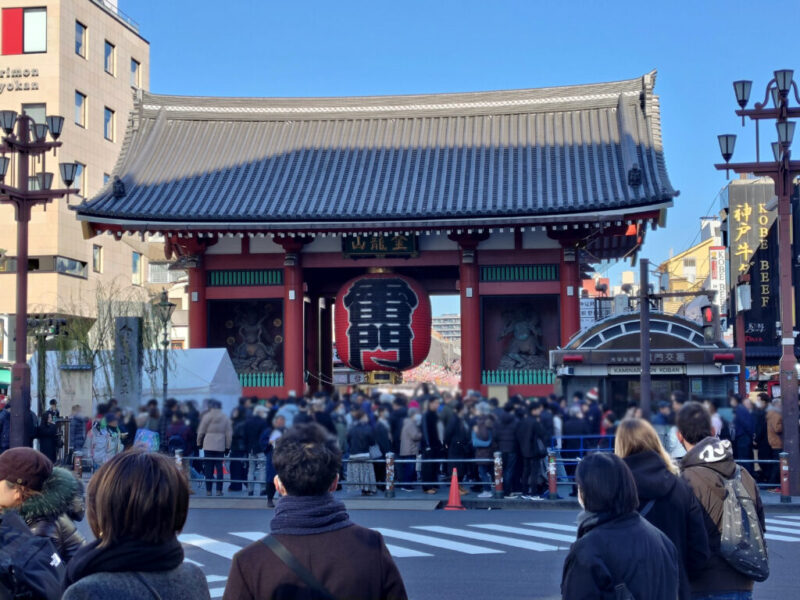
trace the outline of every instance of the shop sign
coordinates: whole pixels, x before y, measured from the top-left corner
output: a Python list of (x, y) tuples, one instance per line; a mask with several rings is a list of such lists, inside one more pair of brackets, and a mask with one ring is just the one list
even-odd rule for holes
[[(686, 373), (686, 367), (683, 365), (652, 365), (649, 371), (651, 375), (682, 375)], [(641, 375), (641, 367), (637, 365), (623, 366), (617, 366), (609, 365), (608, 370), (608, 375)]]
[(727, 266), (726, 249), (722, 246), (718, 246), (709, 248), (710, 256), (709, 255), (710, 264), (710, 289), (717, 292), (713, 301), (719, 309), (720, 316), (724, 316), (728, 314), (728, 295)]
[(345, 258), (411, 258), (419, 255), (417, 235), (410, 235), (398, 234), (394, 235), (365, 235), (347, 236), (342, 238), (342, 250)]
[(6, 92), (27, 91), (34, 91), (39, 89), (38, 76), (39, 78), (39, 72), (38, 68), (4, 68), (0, 67), (0, 95)]

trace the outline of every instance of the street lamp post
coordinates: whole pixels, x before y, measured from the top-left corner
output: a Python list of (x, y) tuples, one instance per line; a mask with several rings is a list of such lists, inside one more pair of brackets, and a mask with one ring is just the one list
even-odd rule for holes
[[(21, 446), (32, 441), (26, 440), (24, 422), (26, 413), (30, 410), (30, 370), (27, 364), (27, 313), (28, 225), (33, 207), (40, 205), (45, 206), (53, 200), (80, 190), (68, 188), (74, 181), (77, 168), (76, 163), (60, 163), (60, 174), (67, 187), (63, 189), (51, 189), (53, 174), (45, 171), (45, 154), (50, 150), (54, 151), (63, 144), (58, 139), (62, 131), (64, 118), (59, 116), (46, 116), (46, 123), (36, 123), (27, 113), (19, 115), (13, 110), (0, 110), (0, 126), (4, 133), (0, 147), (0, 204), (13, 205), (17, 227), (15, 345), (15, 362), (12, 368), (10, 447)], [(15, 158), (17, 163), (17, 177), (11, 182), (6, 179), (11, 158)], [(41, 172), (31, 175), (31, 159), (34, 159), (34, 172), (37, 157), (41, 164)], [(53, 141), (47, 141), (48, 132)]]
[[(746, 117), (756, 122), (756, 162), (730, 163), (737, 136), (728, 134), (718, 136), (720, 147), (725, 163), (715, 165), (716, 169), (769, 177), (774, 181), (778, 203), (779, 271), (779, 285), (781, 336), (780, 380), (784, 429), (783, 437), (784, 449), (789, 455), (790, 479), (790, 494), (800, 496), (800, 445), (798, 437), (798, 383), (794, 350), (794, 333), (791, 238), (791, 210), (790, 201), (793, 180), (800, 172), (800, 161), (792, 161), (790, 149), (796, 123), (787, 119), (800, 116), (800, 107), (789, 107), (789, 95), (792, 91), (796, 101), (800, 106), (800, 95), (791, 70), (777, 70), (766, 87), (764, 100), (747, 110), (752, 82), (743, 80), (733, 83), (737, 102), (741, 108), (735, 113), (742, 117), (743, 124)], [(765, 119), (775, 119), (778, 141), (772, 144), (773, 160), (762, 162), (759, 155), (759, 122)], [(773, 106), (767, 107), (771, 98)]]
[(157, 316), (163, 327), (163, 337), (162, 341), (163, 351), (162, 377), (163, 381), (163, 401), (166, 402), (168, 389), (168, 350), (170, 342), (169, 327), (172, 315), (177, 305), (169, 301), (166, 289), (162, 291), (159, 302), (154, 305)]

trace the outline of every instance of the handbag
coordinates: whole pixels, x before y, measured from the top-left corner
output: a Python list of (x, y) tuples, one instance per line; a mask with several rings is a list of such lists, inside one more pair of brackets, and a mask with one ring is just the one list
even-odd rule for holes
[(381, 459), (383, 455), (380, 448), (377, 444), (372, 444), (374, 445), (370, 445), (368, 449), (369, 457), (372, 460), (377, 460)]
[(336, 598), (314, 577), (312, 573), (297, 560), (285, 546), (278, 541), (275, 537), (268, 535), (260, 540), (265, 545), (291, 570), (299, 577), (308, 588), (314, 591), (318, 595), (325, 600), (336, 600)]

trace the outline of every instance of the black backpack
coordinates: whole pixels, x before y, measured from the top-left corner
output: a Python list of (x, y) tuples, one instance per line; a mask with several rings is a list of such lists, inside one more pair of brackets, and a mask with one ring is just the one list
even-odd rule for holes
[(755, 581), (762, 582), (769, 576), (769, 566), (765, 539), (756, 511), (755, 503), (741, 481), (741, 467), (737, 466), (733, 478), (723, 480), (726, 493), (723, 507), (720, 554), (735, 570)]
[(58, 600), (61, 596), (61, 586), (65, 571), (65, 566), (49, 538), (34, 536), (22, 518), (15, 511), (6, 511), (3, 515), (0, 524), (0, 591), (5, 597), (16, 599), (31, 599)]

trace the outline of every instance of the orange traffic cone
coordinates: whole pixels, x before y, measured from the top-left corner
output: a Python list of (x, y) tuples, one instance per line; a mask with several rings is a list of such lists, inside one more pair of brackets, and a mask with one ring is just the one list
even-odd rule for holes
[(452, 474), (449, 497), (448, 502), (444, 509), (445, 510), (465, 510), (465, 507), (462, 505), (461, 500), (457, 473), (457, 469), (455, 467)]

